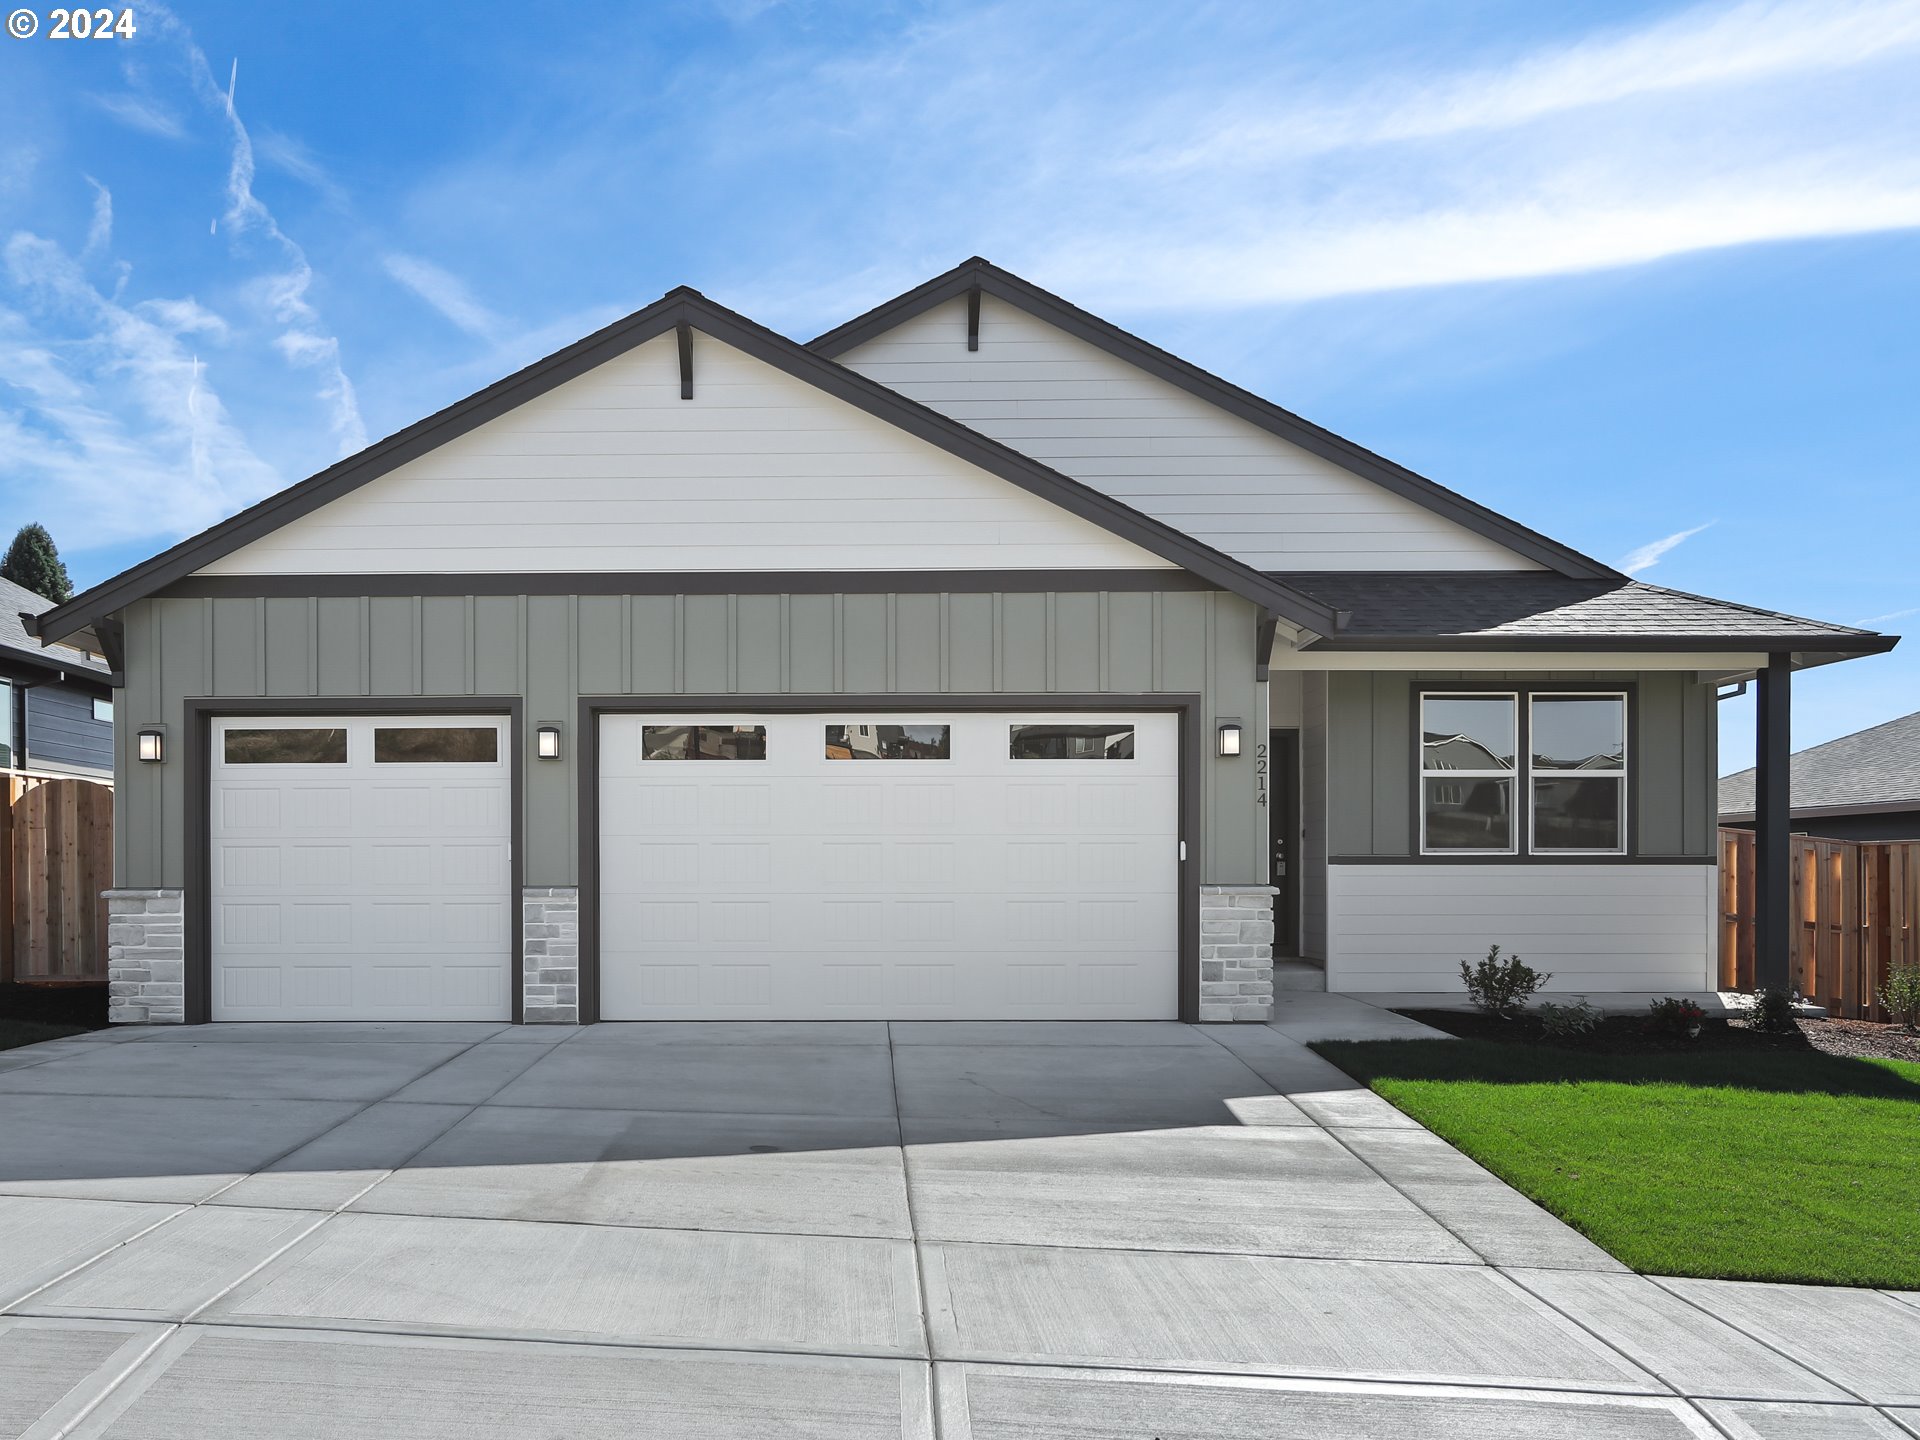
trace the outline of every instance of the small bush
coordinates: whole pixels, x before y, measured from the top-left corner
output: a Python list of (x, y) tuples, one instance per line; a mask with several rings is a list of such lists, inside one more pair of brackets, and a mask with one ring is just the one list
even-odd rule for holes
[(1750, 1029), (1771, 1034), (1791, 1034), (1797, 1029), (1795, 1017), (1795, 997), (1789, 990), (1775, 988), (1759, 988), (1754, 991), (1751, 1006), (1747, 1013), (1747, 1022)]
[(1469, 1000), (1480, 1009), (1498, 1018), (1512, 1019), (1524, 1009), (1527, 1002), (1551, 977), (1550, 972), (1540, 972), (1525, 964), (1516, 956), (1502, 957), (1498, 944), (1491, 946), (1487, 956), (1475, 965), (1460, 961), (1460, 972)]
[(1695, 1039), (1700, 1034), (1705, 1016), (1703, 1009), (1693, 1000), (1668, 996), (1651, 1002), (1648, 1023), (1649, 1031)]
[(1568, 1004), (1544, 1002), (1537, 1007), (1535, 1013), (1546, 1035), (1555, 1038), (1575, 1038), (1590, 1034), (1597, 1028), (1602, 1018), (1602, 1012), (1583, 996)]
[(1904, 964), (1891, 967), (1886, 982), (1878, 989), (1878, 1000), (1896, 1022), (1910, 1032), (1920, 1029), (1920, 964)]

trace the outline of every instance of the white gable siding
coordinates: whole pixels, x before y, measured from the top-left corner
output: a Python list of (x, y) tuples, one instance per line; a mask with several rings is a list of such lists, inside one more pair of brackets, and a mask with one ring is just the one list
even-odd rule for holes
[(857, 370), (1263, 570), (1535, 570), (1540, 566), (1494, 542), (1345, 470), (990, 295), (982, 300), (979, 351), (967, 352), (964, 298), (939, 305), (839, 357)]
[(208, 575), (355, 573), (1171, 568), (1170, 562), (750, 356), (698, 332), (694, 336), (694, 399), (681, 399), (676, 342), (671, 334), (648, 341), (205, 567)]

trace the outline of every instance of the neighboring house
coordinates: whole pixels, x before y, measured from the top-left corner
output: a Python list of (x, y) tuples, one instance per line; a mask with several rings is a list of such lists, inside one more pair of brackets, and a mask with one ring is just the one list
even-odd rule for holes
[(1647, 586), (1230, 385), (982, 261), (972, 261), (804, 346), (684, 289), (92, 589), (40, 621), (44, 639), (94, 635), (123, 674), (115, 1019), (1263, 1018), (1274, 951), (1322, 962), (1334, 990), (1455, 992), (1458, 961), (1499, 943), (1552, 973), (1556, 991), (1707, 990), (1714, 979), (1716, 686), (1753, 675), (1783, 704), (1790, 669), (1889, 649), (1892, 638)]
[(44, 646), (28, 632), (23, 616), (36, 616), (52, 607), (52, 600), (0, 577), (0, 769), (111, 779), (113, 774), (113, 695), (108, 665), (99, 657), (65, 645)]
[[(1798, 752), (1791, 757), (1791, 829), (1800, 834), (1851, 840), (1920, 840), (1920, 711)], [(1718, 786), (1721, 824), (1750, 830), (1756, 817), (1755, 770), (1747, 770), (1724, 777)]]

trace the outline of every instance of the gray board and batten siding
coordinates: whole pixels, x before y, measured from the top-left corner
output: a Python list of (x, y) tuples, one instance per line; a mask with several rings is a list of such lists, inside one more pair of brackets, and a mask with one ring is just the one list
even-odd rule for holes
[(189, 743), (183, 720), (189, 699), (216, 699), (227, 713), (244, 713), (246, 698), (311, 699), (318, 714), (333, 700), (523, 696), (523, 745), (543, 725), (560, 725), (567, 736), (559, 762), (524, 757), (524, 885), (578, 885), (578, 714), (580, 697), (831, 695), (1091, 696), (1201, 695), (1203, 776), (1193, 777), (1202, 809), (1202, 833), (1187, 836), (1203, 884), (1264, 884), (1265, 823), (1248, 761), (1217, 758), (1210, 730), (1223, 717), (1257, 728), (1265, 712), (1253, 661), (1260, 615), (1250, 602), (1222, 591), (1186, 589), (1008, 592), (315, 596), (163, 596), (135, 602), (127, 611), (128, 664), (117, 743), (123, 748), (115, 866), (122, 887), (180, 887), (187, 877), (185, 766), (134, 764), (131, 739), (143, 725), (164, 724), (172, 744)]
[(1419, 851), (1414, 829), (1416, 692), (1456, 683), (1483, 691), (1507, 679), (1517, 687), (1572, 689), (1618, 687), (1629, 693), (1632, 784), (1629, 809), (1633, 845), (1621, 859), (1710, 859), (1715, 856), (1717, 747), (1714, 688), (1681, 671), (1617, 672), (1423, 672), (1357, 671), (1326, 674), (1326, 848), (1329, 861), (1415, 857)]

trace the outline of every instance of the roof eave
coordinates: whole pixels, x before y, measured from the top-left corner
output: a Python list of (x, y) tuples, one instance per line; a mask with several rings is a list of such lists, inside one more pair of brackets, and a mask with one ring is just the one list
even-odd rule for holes
[(684, 323), (755, 357), (1110, 531), (1165, 559), (1302, 626), (1324, 632), (1339, 628), (1338, 610), (1183, 533), (744, 317), (683, 286), (654, 303), (512, 374), (43, 613), (30, 622), (32, 633), (45, 640), (58, 640), (129, 605), (535, 397)]
[(1898, 636), (1862, 634), (1779, 636), (1689, 634), (1685, 635), (1645, 635), (1583, 632), (1576, 635), (1487, 636), (1483, 635), (1436, 636), (1432, 635), (1331, 637), (1301, 647), (1308, 651), (1557, 651), (1599, 651), (1792, 653), (1804, 663), (1823, 663), (1890, 651), (1900, 641)]
[(974, 288), (1033, 313), (1057, 327), (1203, 399), (1565, 576), (1583, 579), (1623, 579), (1622, 573), (1184, 360), (977, 256), (813, 339), (807, 348), (832, 358)]

